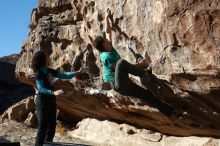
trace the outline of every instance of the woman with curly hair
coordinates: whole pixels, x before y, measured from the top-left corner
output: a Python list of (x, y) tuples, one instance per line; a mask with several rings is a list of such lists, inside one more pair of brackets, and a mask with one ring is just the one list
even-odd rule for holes
[(79, 71), (62, 73), (50, 68), (48, 68), (49, 64), (49, 58), (45, 52), (43, 51), (39, 51), (34, 54), (32, 61), (32, 68), (35, 74), (35, 78), (38, 91), (38, 94), (35, 101), (37, 113), (38, 121), (38, 131), (37, 133), (35, 146), (42, 146), (45, 141), (50, 142), (52, 142), (55, 134), (56, 122), (56, 96), (63, 94), (63, 90), (54, 90), (53, 84), (54, 84), (53, 78), (67, 79), (71, 79), (76, 76), (78, 76), (81, 72)]

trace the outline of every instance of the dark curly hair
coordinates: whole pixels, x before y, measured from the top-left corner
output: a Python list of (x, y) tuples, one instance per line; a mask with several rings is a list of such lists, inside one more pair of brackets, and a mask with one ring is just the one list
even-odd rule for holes
[(100, 35), (101, 36), (98, 36), (94, 39), (93, 44), (93, 45), (99, 52), (103, 52), (104, 51), (104, 47), (103, 44), (105, 40), (105, 38), (104, 37)]
[(35, 53), (32, 59), (32, 65), (31, 65), (34, 72), (34, 73), (38, 72), (40, 68), (45, 66), (46, 64), (47, 54), (43, 51), (39, 51)]

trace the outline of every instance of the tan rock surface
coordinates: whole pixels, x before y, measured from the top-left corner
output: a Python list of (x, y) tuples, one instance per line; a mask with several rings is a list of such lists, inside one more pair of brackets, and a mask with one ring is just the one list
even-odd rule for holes
[(178, 137), (162, 135), (162, 134), (149, 130), (143, 129), (139, 129), (129, 125), (125, 124), (118, 124), (104, 120), (105, 121), (102, 121), (94, 119), (84, 119), (79, 123), (77, 124), (77, 128), (73, 131), (69, 132), (68, 134), (76, 138), (82, 139), (87, 141), (89, 142), (96, 143), (103, 146), (219, 146), (220, 144), (220, 140), (207, 137), (208, 138), (202, 137), (197, 137), (193, 136), (187, 137)]
[(1, 117), (2, 117), (2, 121), (6, 120), (6, 119), (10, 120), (23, 121), (27, 118), (28, 118), (28, 116), (30, 112), (34, 113), (35, 109), (35, 107), (33, 97), (29, 97), (29, 98), (23, 100), (15, 104), (9, 108), (5, 112)]
[[(33, 10), (30, 26), (31, 30), (29, 36), (22, 47), (21, 56), (17, 64), (16, 69), (17, 76), (22, 82), (32, 84), (30, 76), (32, 74), (30, 67), (32, 57), (35, 52), (41, 50), (45, 50), (50, 55), (51, 67), (63, 71), (78, 70), (80, 66), (85, 65), (89, 67), (90, 77), (100, 77), (100, 64), (97, 51), (89, 49), (89, 36), (93, 37), (104, 32), (104, 21), (103, 19), (106, 9), (109, 8), (114, 11), (114, 18), (119, 21), (114, 34), (114, 44), (122, 57), (134, 63), (135, 59), (126, 47), (128, 41), (126, 37), (137, 36), (138, 42), (137, 51), (144, 56), (150, 56), (153, 66), (153, 73), (155, 77), (149, 84), (153, 86), (148, 87), (157, 97), (174, 107), (179, 107), (182, 105), (187, 105), (187, 114), (185, 118), (178, 121), (174, 124), (163, 115), (156, 109), (149, 107), (147, 103), (142, 100), (122, 96), (110, 93), (103, 93), (98, 91), (99, 83), (96, 78), (88, 84), (73, 86), (68, 82), (60, 83), (58, 87), (63, 88), (66, 92), (65, 96), (58, 98), (58, 108), (75, 118), (79, 120), (86, 117), (95, 117), (118, 121), (174, 135), (183, 136), (199, 135), (206, 136), (215, 136), (220, 137), (220, 102), (219, 98), (220, 92), (220, 81), (219, 77), (220, 71), (219, 61), (220, 51), (220, 37), (219, 33), (220, 27), (220, 4), (218, 0), (187, 0), (183, 1), (165, 0), (153, 0), (149, 1), (141, 0), (98, 0), (94, 1), (90, 0), (85, 1), (55, 0), (41, 0), (37, 8)], [(160, 91), (155, 93), (155, 84), (160, 86)], [(84, 80), (89, 76), (83, 76)], [(144, 46), (142, 50), (139, 46)]]

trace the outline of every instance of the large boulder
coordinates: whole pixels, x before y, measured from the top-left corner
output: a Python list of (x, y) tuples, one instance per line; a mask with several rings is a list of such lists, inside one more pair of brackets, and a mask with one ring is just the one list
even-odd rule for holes
[(15, 104), (9, 108), (2, 114), (1, 119), (3, 123), (6, 120), (12, 120), (19, 121), (21, 122), (26, 120), (27, 125), (36, 126), (36, 123), (34, 119), (36, 119), (36, 115), (32, 114), (35, 113), (35, 108), (34, 101), (33, 97), (29, 97), (29, 98), (23, 100)]
[[(216, 0), (187, 0), (183, 1), (165, 0), (153, 0), (149, 1), (141, 0), (118, 0), (94, 1), (90, 0), (84, 1), (72, 0), (41, 0), (37, 8), (33, 9), (30, 26), (30, 33), (21, 50), (20, 57), (16, 65), (16, 76), (20, 81), (34, 85), (34, 81), (29, 76), (34, 73), (30, 70), (31, 59), (34, 53), (40, 50), (46, 51), (49, 55), (51, 62), (51, 67), (58, 70), (63, 71), (77, 70), (84, 65), (89, 68), (89, 79), (85, 81), (81, 84), (77, 82), (74, 87), (73, 83), (65, 82), (61, 82), (55, 87), (65, 89), (65, 95), (58, 98), (58, 108), (76, 119), (80, 120), (85, 117), (95, 117), (101, 119), (107, 119), (127, 123), (173, 135), (184, 136), (196, 135), (220, 137), (220, 102), (219, 98), (220, 92), (220, 65), (219, 67), (220, 57), (220, 24), (220, 3)], [(113, 35), (114, 45), (121, 56), (130, 62), (135, 64), (135, 59), (130, 50), (126, 48), (128, 42), (128, 38), (135, 38), (136, 46), (135, 51), (145, 57), (150, 57), (152, 64), (153, 74), (152, 79), (148, 85), (148, 89), (158, 98), (169, 105), (177, 108), (183, 105), (188, 107), (186, 116), (173, 122), (143, 100), (122, 96), (116, 93), (109, 91), (101, 91), (99, 81), (101, 69), (98, 52), (90, 46), (91, 42), (91, 38), (103, 33), (105, 20), (103, 18), (108, 7), (114, 12), (115, 27)]]
[(194, 136), (186, 137), (179, 137), (169, 136), (149, 130), (137, 128), (127, 124), (122, 124), (118, 123), (118, 124), (106, 120), (102, 121), (101, 120), (91, 119), (87, 118), (78, 123), (76, 129), (67, 133), (69, 135), (75, 138), (82, 139), (88, 142), (98, 144), (96, 145), (111, 146), (165, 146), (216, 146), (220, 144), (220, 140), (207, 137), (198, 137)]

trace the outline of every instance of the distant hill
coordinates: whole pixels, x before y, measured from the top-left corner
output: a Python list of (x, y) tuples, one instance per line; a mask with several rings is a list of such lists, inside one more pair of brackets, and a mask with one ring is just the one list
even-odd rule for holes
[(0, 62), (6, 62), (12, 64), (16, 64), (16, 62), (17, 62), (19, 58), (19, 54), (14, 54), (0, 58)]
[(34, 90), (33, 88), (18, 81), (15, 77), (15, 72), (16, 62), (18, 61), (19, 57), (19, 55), (18, 54), (15, 54), (11, 55), (0, 58), (0, 115), (9, 107), (13, 104), (25, 98), (34, 94)]

